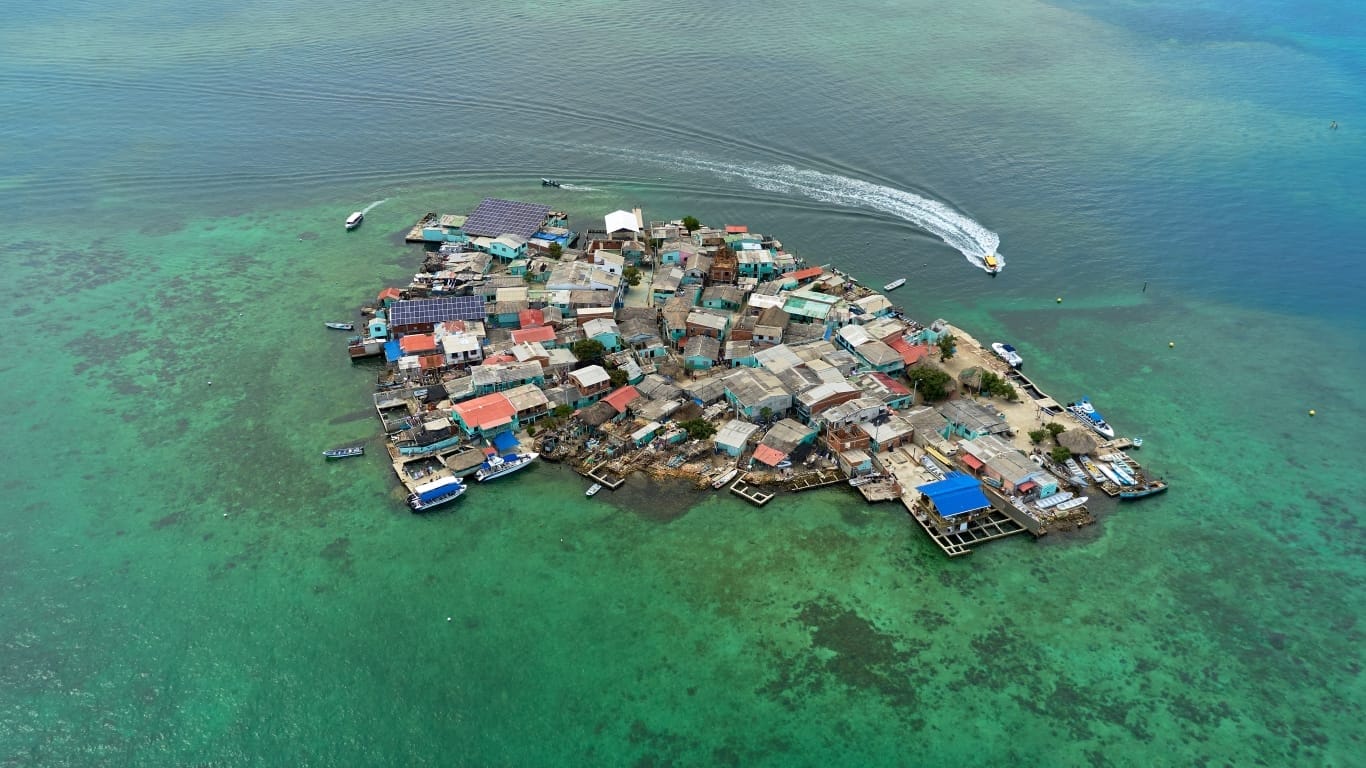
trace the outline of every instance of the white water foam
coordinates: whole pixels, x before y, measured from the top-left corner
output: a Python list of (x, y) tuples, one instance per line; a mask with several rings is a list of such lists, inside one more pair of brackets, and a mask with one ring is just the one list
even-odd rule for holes
[(598, 188), (587, 186), (571, 184), (561, 184), (559, 188), (568, 191), (591, 192), (600, 191)]
[(387, 199), (384, 199), (373, 202), (363, 209), (362, 213), (367, 215), (370, 211), (372, 209), (383, 203), (387, 202)]
[(942, 202), (925, 198), (910, 192), (847, 177), (784, 165), (723, 163), (690, 156), (670, 158), (671, 164), (739, 180), (761, 190), (786, 194), (799, 194), (812, 199), (844, 206), (867, 208), (896, 216), (936, 236), (961, 253), (973, 265), (986, 270), (984, 257), (994, 253), (1001, 268), (1005, 266), (1005, 260), (998, 250), (1000, 236)]

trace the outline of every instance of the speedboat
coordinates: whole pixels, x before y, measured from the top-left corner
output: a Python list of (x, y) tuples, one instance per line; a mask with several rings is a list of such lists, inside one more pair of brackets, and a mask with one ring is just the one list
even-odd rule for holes
[(586, 490), (585, 495), (587, 497), (591, 497), (597, 494), (601, 490), (603, 486), (599, 483), (595, 483)]
[(487, 482), (522, 469), (528, 465), (540, 455), (535, 452), (502, 455), (493, 454), (489, 456), (475, 473), (476, 481), (481, 482)]
[(995, 354), (1006, 362), (1013, 368), (1020, 369), (1023, 364), (1022, 358), (1012, 345), (996, 342), (990, 345)]
[(543, 186), (550, 187), (560, 187), (561, 183), (557, 180), (548, 178), (541, 178), (541, 182)]
[(325, 326), (330, 329), (339, 330), (350, 331), (354, 330), (354, 326), (352, 323), (342, 322), (325, 322)]
[(1113, 429), (1094, 408), (1087, 398), (1083, 397), (1080, 401), (1068, 404), (1067, 409), (1095, 431), (1108, 439), (1112, 439), (1116, 436)]
[(350, 446), (325, 450), (323, 453), (324, 457), (330, 459), (351, 457), (363, 455), (364, 451), (364, 446)]
[(999, 273), (1001, 266), (999, 259), (994, 253), (989, 253), (984, 258), (984, 268), (992, 275)]
[(907, 282), (905, 278), (901, 278), (893, 281), (884, 286), (884, 291), (891, 291), (903, 286)]
[(362, 223), (364, 214), (361, 210), (353, 213), (345, 220), (345, 228), (348, 230), (352, 230), (358, 227)]

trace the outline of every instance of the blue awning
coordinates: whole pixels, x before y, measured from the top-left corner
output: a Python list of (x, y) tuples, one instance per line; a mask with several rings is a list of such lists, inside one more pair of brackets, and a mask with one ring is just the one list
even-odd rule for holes
[(493, 445), (501, 455), (502, 454), (513, 451), (519, 444), (519, 442), (511, 431), (502, 431), (493, 436)]
[(917, 490), (929, 496), (939, 514), (946, 518), (989, 507), (990, 503), (982, 491), (978, 480), (962, 472), (952, 472), (943, 480), (919, 486)]

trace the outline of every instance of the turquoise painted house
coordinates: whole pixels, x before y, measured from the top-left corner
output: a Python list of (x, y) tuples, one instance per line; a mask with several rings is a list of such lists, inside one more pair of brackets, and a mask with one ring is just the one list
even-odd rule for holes
[(619, 351), (624, 348), (619, 328), (615, 320), (601, 318), (590, 320), (583, 325), (583, 331), (586, 338), (599, 341), (607, 352)]

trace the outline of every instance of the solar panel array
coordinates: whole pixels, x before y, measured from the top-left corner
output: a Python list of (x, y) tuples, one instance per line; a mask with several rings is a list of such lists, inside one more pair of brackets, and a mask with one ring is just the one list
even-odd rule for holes
[(389, 321), (391, 325), (402, 327), (411, 325), (428, 324), (432, 325), (451, 320), (484, 320), (486, 315), (484, 298), (480, 296), (458, 296), (427, 299), (397, 301), (389, 308)]
[(533, 236), (543, 223), (550, 210), (550, 206), (492, 198), (485, 198), (468, 218), (463, 228), (468, 235), (495, 237), (505, 234), (514, 234), (529, 239)]

